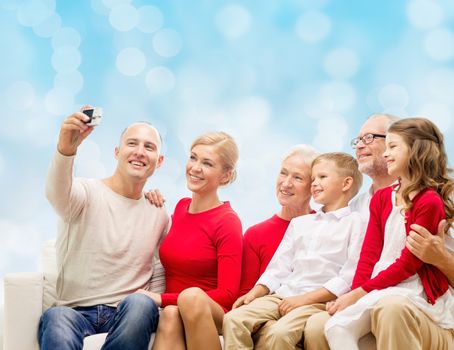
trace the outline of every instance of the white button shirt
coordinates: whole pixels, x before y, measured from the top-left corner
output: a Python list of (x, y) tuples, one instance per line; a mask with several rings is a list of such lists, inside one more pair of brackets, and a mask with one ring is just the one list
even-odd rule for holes
[(292, 219), (282, 241), (265, 271), (256, 283), (267, 286), (271, 293), (275, 293), (283, 297), (288, 297), (298, 295), (324, 287), (332, 293), (338, 296), (350, 291), (353, 278), (358, 260), (365, 231), (362, 219), (359, 213), (352, 212), (349, 206), (325, 214), (321, 209), (315, 213), (302, 216)]

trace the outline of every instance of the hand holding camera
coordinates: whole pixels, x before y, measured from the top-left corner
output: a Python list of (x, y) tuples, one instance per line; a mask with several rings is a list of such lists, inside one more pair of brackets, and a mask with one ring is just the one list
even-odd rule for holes
[(83, 110), (83, 113), (89, 117), (90, 119), (86, 122), (86, 125), (91, 126), (95, 126), (100, 125), (102, 118), (102, 114), (103, 112), (101, 107), (96, 107), (92, 108)]
[(80, 110), (80, 112), (75, 112), (65, 119), (61, 127), (57, 148), (60, 153), (67, 156), (75, 155), (78, 147), (89, 134), (93, 131), (94, 127), (101, 123), (102, 115), (102, 108), (98, 107), (93, 107), (89, 105), (85, 105)]

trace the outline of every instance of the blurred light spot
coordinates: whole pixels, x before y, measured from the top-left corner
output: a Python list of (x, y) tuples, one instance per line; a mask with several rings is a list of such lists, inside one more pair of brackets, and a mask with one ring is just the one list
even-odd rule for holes
[(54, 0), (24, 0), (21, 4), (17, 11), (17, 18), (19, 23), (24, 26), (31, 27), (35, 26), (39, 24), (45, 20), (55, 12), (56, 5)]
[(122, 4), (112, 8), (109, 17), (109, 22), (116, 30), (121, 31), (128, 31), (134, 28), (137, 24), (139, 19), (139, 15), (137, 10), (134, 6), (127, 4)]
[(0, 152), (0, 174), (4, 172), (3, 171), (5, 167), (5, 165), (4, 167), (5, 163), (3, 155)]
[(36, 110), (31, 113), (30, 117), (24, 120), (22, 125), (24, 132), (24, 136), (29, 140), (30, 144), (40, 147), (45, 146), (54, 146), (54, 140), (56, 135), (58, 135), (59, 129), (56, 125), (55, 121), (55, 117), (50, 115), (46, 113), (43, 116), (42, 110), (36, 111)]
[(321, 105), (324, 110), (337, 113), (340, 113), (348, 111), (352, 108), (356, 101), (356, 94), (355, 90), (351, 84), (336, 81), (332, 81), (325, 84), (321, 87), (319, 95), (321, 101), (318, 101)]
[(258, 96), (254, 96), (243, 99), (235, 109), (235, 115), (239, 126), (241, 123), (241, 128), (248, 132), (251, 130), (261, 128), (265, 126), (269, 122), (271, 115), (271, 108), (269, 102), (264, 98)]
[(9, 87), (6, 93), (6, 102), (8, 106), (15, 110), (22, 111), (29, 109), (33, 104), (35, 100), (35, 91), (31, 83), (24, 81), (16, 81)]
[(321, 152), (330, 152), (337, 151), (343, 149), (347, 141), (347, 135), (349, 131), (348, 125), (344, 117), (343, 118), (341, 115), (325, 118), (319, 120), (317, 126), (317, 131), (312, 143), (317, 150)]
[(182, 47), (182, 41), (180, 36), (178, 32), (174, 30), (170, 29), (160, 29), (154, 36), (152, 42), (153, 48), (156, 53), (163, 57), (172, 57), (177, 55), (180, 51)]
[(55, 76), (54, 81), (54, 88), (58, 90), (64, 90), (72, 94), (76, 94), (83, 88), (84, 78), (78, 70), (72, 70), (74, 71), (63, 73), (59, 73)]
[(427, 0), (414, 0), (407, 3), (406, 13), (409, 20), (412, 25), (417, 28), (425, 29), (432, 28), (438, 26), (442, 22), (443, 18), (443, 12), (437, 1)]
[(454, 69), (438, 69), (430, 72), (427, 77), (426, 82), (426, 87), (431, 98), (444, 103), (452, 104), (453, 102), (454, 73)]
[(34, 26), (33, 29), (36, 35), (46, 38), (52, 37), (60, 28), (61, 24), (61, 18), (58, 14), (54, 13), (45, 20), (39, 24)]
[(90, 139), (86, 139), (80, 146), (78, 149), (77, 156), (75, 162), (75, 170), (76, 176), (87, 178), (102, 178), (106, 176), (106, 171), (105, 167), (101, 161), (101, 150), (98, 144)]
[(409, 101), (409, 95), (407, 91), (403, 86), (395, 84), (388, 84), (379, 91), (378, 95), (378, 99), (383, 108), (389, 111), (399, 109), (404, 109), (408, 105)]
[(257, 75), (256, 67), (254, 65), (250, 64), (238, 64), (238, 77), (237, 86), (243, 91), (251, 91), (255, 88), (256, 88), (258, 78)]
[(325, 71), (333, 78), (338, 79), (346, 79), (350, 78), (356, 74), (359, 65), (359, 61), (356, 53), (349, 49), (344, 48), (341, 48), (330, 51), (325, 59), (324, 64)]
[(153, 6), (143, 6), (138, 9), (138, 19), (137, 28), (141, 31), (145, 33), (152, 33), (156, 31), (162, 27), (164, 22), (163, 16), (161, 12), (157, 7)]
[(140, 74), (144, 69), (146, 65), (146, 61), (144, 53), (140, 49), (133, 47), (129, 47), (131, 48), (126, 48), (121, 51), (117, 56), (116, 62), (116, 66), (120, 73), (127, 76), (134, 76)]
[(103, 0), (91, 0), (91, 6), (92, 8), (96, 13), (101, 15), (106, 16), (109, 14), (110, 10), (104, 3)]
[(442, 133), (446, 133), (452, 130), (453, 125), (452, 110), (448, 105), (432, 103), (428, 103), (421, 106), (416, 112), (416, 114), (427, 118), (434, 122), (439, 128)]
[(240, 37), (246, 33), (249, 29), (251, 24), (251, 17), (248, 11), (243, 7), (239, 5), (226, 5), (220, 10), (216, 16), (215, 22), (218, 28), (223, 35), (229, 39), (234, 39)]
[(59, 73), (67, 73), (76, 70), (79, 66), (81, 62), (81, 58), (80, 53), (78, 49), (70, 46), (61, 46), (56, 48), (53, 54), (51, 59), (53, 68)]
[(72, 111), (73, 109), (74, 95), (64, 90), (52, 89), (47, 93), (45, 97), (44, 102), (45, 107), (48, 112), (54, 115), (61, 116)]
[(52, 38), (52, 45), (54, 49), (55, 49), (61, 46), (70, 46), (76, 48), (78, 48), (80, 44), (81, 40), (79, 33), (74, 28), (68, 27), (64, 27), (54, 34)]
[(424, 46), (425, 50), (429, 57), (435, 60), (440, 61), (446, 61), (452, 59), (454, 56), (454, 34), (450, 31), (446, 29), (437, 29), (429, 32), (426, 36), (424, 42)]
[(161, 67), (155, 67), (151, 69), (148, 73), (146, 77), (146, 84), (149, 90), (153, 94), (158, 94), (165, 93), (171, 91), (174, 87), (175, 83), (175, 79), (174, 75), (171, 70), (165, 67), (159, 66)]
[(175, 159), (170, 157), (165, 157), (165, 161), (164, 161), (163, 165), (158, 171), (159, 176), (167, 179), (170, 181), (175, 182), (184, 174), (182, 165)]
[(5, 10), (14, 11), (15, 11), (20, 7), (21, 3), (20, 1), (14, 0), (2, 0), (0, 7), (4, 8)]
[(113, 8), (117, 6), (131, 3), (131, 0), (102, 0), (102, 3), (108, 8)]
[(322, 40), (328, 36), (331, 30), (331, 21), (329, 17), (323, 13), (318, 11), (309, 11), (301, 15), (298, 20), (296, 24), (295, 30), (298, 36), (304, 41), (308, 43), (314, 43), (318, 42)]

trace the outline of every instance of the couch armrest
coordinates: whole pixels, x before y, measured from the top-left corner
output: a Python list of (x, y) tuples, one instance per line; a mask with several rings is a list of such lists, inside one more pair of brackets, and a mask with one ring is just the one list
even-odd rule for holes
[(43, 298), (43, 273), (9, 273), (4, 278), (4, 350), (33, 350), (38, 349), (37, 333), (39, 321), (42, 314), (43, 308), (42, 302)]

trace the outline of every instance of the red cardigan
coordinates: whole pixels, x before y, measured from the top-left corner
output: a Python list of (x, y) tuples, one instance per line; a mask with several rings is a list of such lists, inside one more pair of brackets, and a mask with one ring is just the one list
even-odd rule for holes
[[(384, 289), (398, 284), (416, 273), (420, 276), (429, 303), (434, 304), (437, 298), (444, 294), (447, 290), (449, 285), (446, 277), (439, 269), (432, 265), (424, 263), (410, 252), (406, 247), (402, 250), (401, 255), (394, 263), (371, 279), (372, 270), (380, 257), (383, 247), (385, 225), (392, 209), (392, 187), (388, 187), (378, 191), (372, 198), (370, 205), (370, 217), (357, 268), (352, 285), (352, 289), (361, 287), (367, 292), (377, 289)], [(431, 189), (425, 189), (417, 194), (412, 201), (414, 206), (405, 213), (405, 219), (406, 235), (410, 233), (410, 225), (416, 223), (426, 228), (432, 233), (436, 233), (440, 221), (445, 218), (444, 204), (437, 192)]]

